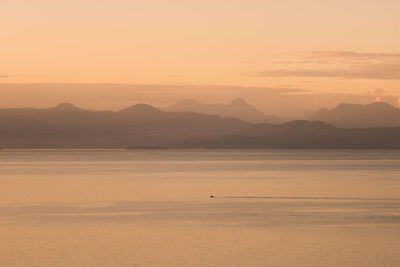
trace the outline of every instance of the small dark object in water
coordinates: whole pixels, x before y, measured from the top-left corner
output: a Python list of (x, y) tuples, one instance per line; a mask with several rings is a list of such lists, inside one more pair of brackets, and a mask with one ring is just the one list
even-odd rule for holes
[(214, 196), (212, 195), (210, 195), (210, 198), (214, 198)]

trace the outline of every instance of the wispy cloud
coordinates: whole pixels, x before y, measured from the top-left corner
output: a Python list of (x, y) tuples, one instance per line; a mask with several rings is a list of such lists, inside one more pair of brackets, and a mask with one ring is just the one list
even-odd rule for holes
[(271, 69), (257, 72), (245, 73), (246, 76), (261, 77), (311, 77), (359, 79), (400, 80), (400, 53), (385, 53), (363, 52), (328, 50), (319, 50), (295, 56), (292, 55), (292, 58), (271, 62), (291, 66), (291, 68), (287, 67)]
[(322, 51), (313, 51), (309, 53), (309, 57), (314, 58), (332, 58), (341, 59), (362, 60), (372, 60), (387, 61), (400, 60), (400, 53), (373, 53), (346, 51), (324, 50), (320, 50)]
[(24, 76), (21, 74), (16, 74), (10, 75), (0, 74), (0, 78), (10, 78)]
[(273, 61), (270, 63), (277, 64), (330, 64), (330, 62), (326, 60), (307, 59), (305, 59), (307, 60), (301, 59), (303, 60), (289, 60)]
[(248, 76), (259, 77), (315, 77), (338, 78), (365, 79), (375, 79), (396, 80), (400, 80), (400, 64), (365, 64), (363, 65), (350, 66), (349, 68), (321, 69), (281, 69), (269, 70), (253, 73), (248, 73)]
[(352, 65), (357, 64), (376, 63), (374, 64), (385, 63), (400, 64), (400, 53), (374, 53), (360, 52), (348, 51), (326, 50), (318, 50), (316, 51), (311, 51), (311, 52), (292, 55), (292, 57), (279, 60), (272, 61), (271, 63), (275, 64), (300, 65), (306, 64), (327, 65)]

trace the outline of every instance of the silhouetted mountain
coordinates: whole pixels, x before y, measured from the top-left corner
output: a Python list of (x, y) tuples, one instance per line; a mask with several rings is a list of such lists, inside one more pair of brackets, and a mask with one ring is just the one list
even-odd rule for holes
[(337, 128), (322, 122), (314, 121), (292, 121), (281, 125), (261, 124), (254, 125), (238, 134), (234, 134), (207, 140), (201, 140), (193, 143), (191, 147), (198, 147), (212, 149), (257, 149), (264, 148), (287, 149), (400, 149), (400, 140), (398, 137), (400, 134), (400, 127), (384, 128), (355, 129), (347, 128)]
[(133, 105), (124, 109), (120, 110), (119, 113), (123, 113), (138, 114), (151, 114), (149, 113), (158, 114), (162, 111), (150, 105), (140, 103), (140, 104)]
[(400, 126), (400, 109), (383, 102), (378, 102), (365, 105), (355, 104), (340, 104), (336, 107), (330, 110), (324, 108), (320, 110), (314, 115), (312, 119), (326, 122), (338, 127), (355, 128), (385, 127)]
[(61, 103), (56, 106), (48, 109), (50, 109), (60, 111), (81, 111), (83, 110), (70, 103)]
[(255, 136), (262, 137), (287, 136), (310, 136), (321, 135), (325, 134), (330, 131), (332, 131), (335, 127), (320, 121), (313, 121), (297, 120), (278, 125), (276, 124), (256, 124), (251, 126), (239, 134), (249, 136), (257, 137)]
[(272, 115), (267, 116), (258, 110), (253, 106), (249, 104), (242, 98), (237, 98), (230, 103), (226, 105), (222, 104), (204, 104), (197, 101), (193, 99), (187, 99), (180, 102), (176, 104), (166, 108), (163, 110), (170, 111), (186, 111), (199, 113), (206, 114), (213, 114), (218, 115), (224, 117), (232, 117), (255, 123), (265, 122), (272, 123), (279, 123), (280, 121), (278, 118)]
[(107, 147), (124, 148), (130, 146), (150, 146), (155, 147), (173, 146), (182, 142), (188, 138), (209, 138), (240, 131), (248, 127), (251, 123), (232, 118), (224, 118), (214, 115), (207, 115), (188, 112), (164, 112), (146, 104), (138, 104), (116, 112), (108, 111), (93, 111), (80, 109), (70, 104), (61, 104), (53, 108), (39, 109), (28, 108), (24, 109), (0, 109), (0, 146), (7, 148), (53, 147)]
[(270, 124), (266, 123), (254, 124), (234, 118), (225, 118), (215, 115), (208, 115), (190, 112), (165, 112), (148, 105), (142, 104), (134, 105), (116, 112), (110, 111), (94, 111), (81, 109), (70, 104), (62, 104), (52, 108), (40, 109), (27, 108), (15, 109), (0, 109), (0, 147), (5, 148), (135, 148), (149, 149), (170, 148), (265, 148), (340, 149), (359, 148), (365, 149), (380, 148), (384, 149), (393, 148), (400, 148), (400, 127), (359, 129), (345, 128), (338, 128), (320, 121), (294, 121), (281, 124)]

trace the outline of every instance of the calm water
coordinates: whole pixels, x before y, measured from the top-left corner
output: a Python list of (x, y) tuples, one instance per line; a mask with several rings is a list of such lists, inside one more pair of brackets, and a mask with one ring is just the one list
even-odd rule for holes
[(400, 266), (400, 151), (343, 151), (261, 150), (169, 151), (75, 150), (2, 150), (0, 156), (0, 266)]

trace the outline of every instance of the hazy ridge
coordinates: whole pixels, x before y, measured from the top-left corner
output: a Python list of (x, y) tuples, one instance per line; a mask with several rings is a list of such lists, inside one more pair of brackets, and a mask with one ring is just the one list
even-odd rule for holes
[(326, 122), (339, 127), (354, 128), (386, 127), (400, 126), (400, 109), (399, 109), (384, 102), (375, 102), (367, 105), (355, 104), (349, 104), (343, 103), (330, 110), (324, 108), (318, 111), (312, 118), (314, 120), (318, 120)]
[[(395, 121), (400, 117), (398, 109), (385, 103), (376, 103), (364, 106), (343, 104), (330, 111), (322, 110), (317, 113), (314, 121), (298, 120), (281, 124), (261, 123), (253, 123), (235, 118), (226, 118), (216, 115), (202, 114), (193, 112), (163, 111), (152, 106), (144, 104), (137, 104), (118, 111), (95, 111), (82, 109), (68, 103), (63, 103), (53, 107), (44, 109), (22, 108), (0, 109), (0, 147), (5, 148), (292, 148), (351, 149), (355, 148), (366, 149), (389, 149), (400, 148), (400, 127), (355, 128), (358, 126), (366, 126), (375, 122), (386, 123), (393, 126), (400, 126)], [(338, 128), (337, 124), (347, 126), (347, 128)], [(332, 121), (332, 125), (321, 121)], [(355, 114), (354, 109), (362, 111)], [(344, 118), (345, 125), (339, 120)], [(352, 124), (352, 119), (359, 123)]]
[(174, 105), (167, 107), (162, 110), (169, 111), (194, 112), (198, 113), (218, 115), (222, 117), (232, 117), (255, 123), (279, 123), (280, 119), (273, 115), (266, 115), (253, 106), (249, 104), (242, 98), (236, 98), (228, 104), (204, 104), (199, 102), (194, 99), (187, 99), (179, 102)]

